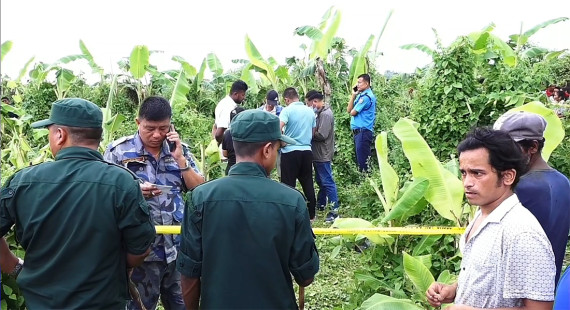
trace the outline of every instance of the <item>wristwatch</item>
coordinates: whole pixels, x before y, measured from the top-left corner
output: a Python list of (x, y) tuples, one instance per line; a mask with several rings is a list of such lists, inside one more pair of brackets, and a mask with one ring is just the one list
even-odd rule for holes
[(186, 167), (182, 168), (179, 168), (179, 169), (181, 172), (186, 171), (190, 169), (190, 164), (188, 160), (186, 160)]
[(9, 273), (9, 275), (15, 278), (17, 278), (23, 266), (24, 261), (20, 258), (18, 258), (18, 262), (12, 271), (12, 272)]

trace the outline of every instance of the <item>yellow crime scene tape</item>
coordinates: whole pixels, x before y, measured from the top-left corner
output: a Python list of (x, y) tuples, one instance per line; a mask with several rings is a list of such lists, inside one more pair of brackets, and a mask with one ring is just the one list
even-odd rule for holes
[[(366, 228), (339, 229), (335, 228), (313, 228), (314, 235), (455, 235), (464, 234), (465, 228), (461, 227), (435, 227), (419, 226), (417, 227), (388, 227)], [(155, 228), (157, 234), (180, 234), (180, 226), (165, 226), (157, 225)]]

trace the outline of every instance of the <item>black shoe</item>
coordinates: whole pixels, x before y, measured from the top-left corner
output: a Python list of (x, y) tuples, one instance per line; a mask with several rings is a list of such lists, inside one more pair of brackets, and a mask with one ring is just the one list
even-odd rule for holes
[(317, 208), (317, 210), (322, 212), (323, 211), (325, 210), (325, 206), (323, 205), (318, 205)]
[(325, 223), (330, 224), (334, 222), (336, 218), (340, 217), (339, 216), (336, 212), (332, 212), (332, 211), (328, 213), (325, 220)]

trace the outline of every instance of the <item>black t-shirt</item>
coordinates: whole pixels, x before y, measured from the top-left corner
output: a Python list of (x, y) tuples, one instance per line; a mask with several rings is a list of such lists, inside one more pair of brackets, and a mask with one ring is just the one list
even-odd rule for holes
[(233, 166), (236, 162), (236, 158), (234, 149), (233, 144), (233, 140), (230, 131), (230, 129), (227, 129), (224, 133), (222, 143), (222, 148), (223, 150), (227, 150), (228, 154), (227, 156), (228, 160), (226, 171), (226, 175), (232, 165)]

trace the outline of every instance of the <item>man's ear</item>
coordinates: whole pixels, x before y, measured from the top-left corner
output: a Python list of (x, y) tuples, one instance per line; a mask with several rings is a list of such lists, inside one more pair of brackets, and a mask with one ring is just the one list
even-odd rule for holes
[(263, 154), (262, 155), (263, 157), (261, 158), (266, 159), (270, 158), (271, 154), (272, 151), (273, 153), (273, 147), (271, 142), (269, 142), (265, 144), (262, 149)]
[(69, 138), (69, 134), (67, 130), (63, 128), (59, 127), (57, 129), (56, 127), (56, 132), (55, 134), (56, 138), (55, 143), (56, 141), (56, 145), (64, 145), (67, 141)]
[(508, 169), (510, 170), (503, 171), (502, 174), (502, 180), (503, 184), (507, 186), (511, 186), (513, 184), (516, 177), (516, 170), (514, 169)]
[(528, 152), (532, 155), (538, 153), (539, 146), (539, 142), (537, 140), (533, 140), (532, 142), (532, 146), (530, 148), (529, 146)]
[(140, 125), (140, 121), (138, 117), (134, 119), (136, 120), (135, 121), (138, 127)]

